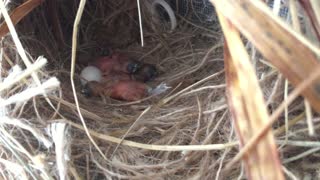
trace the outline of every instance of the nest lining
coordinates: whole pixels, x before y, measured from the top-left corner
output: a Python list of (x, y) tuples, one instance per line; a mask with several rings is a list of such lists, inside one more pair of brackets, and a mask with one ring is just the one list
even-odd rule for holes
[[(105, 54), (108, 48), (124, 53), (138, 60), (156, 65), (160, 72), (160, 76), (149, 85), (154, 86), (164, 81), (173, 88), (160, 95), (148, 98), (138, 102), (127, 103), (110, 99), (92, 98), (88, 99), (78, 93), (81, 109), (88, 128), (97, 133), (142, 143), (158, 145), (186, 145), (221, 144), (237, 141), (226, 104), (223, 67), (223, 40), (221, 31), (215, 31), (191, 24), (181, 17), (179, 25), (175, 31), (171, 33), (163, 31), (161, 25), (153, 23), (147, 8), (143, 6), (144, 33), (145, 47), (140, 46), (137, 14), (134, 4), (127, 1), (100, 2), (88, 2), (80, 27), (78, 53), (78, 61), (82, 57), (88, 58)], [(104, 177), (111, 177), (123, 179), (161, 178), (168, 179), (180, 179), (184, 177), (211, 179), (218, 176), (222, 178), (236, 178), (243, 175), (241, 165), (236, 165), (227, 175), (220, 169), (237, 153), (237, 148), (227, 148), (222, 150), (204, 151), (154, 151), (116, 144), (102, 139), (96, 138), (99, 147), (108, 159), (104, 160), (90, 142), (83, 129), (70, 126), (67, 146), (70, 150), (70, 159), (68, 163), (68, 172), (73, 175), (77, 174), (82, 177), (96, 179)], [(35, 10), (17, 28), (25, 48), (32, 58), (43, 53), (49, 61), (46, 71), (42, 74), (45, 78), (49, 76), (57, 76), (61, 83), (61, 89), (56, 93), (49, 96), (59, 113), (52, 110), (43, 97), (37, 97), (21, 106), (17, 106), (10, 114), (13, 117), (28, 119), (29, 123), (36, 129), (43, 131), (48, 124), (58, 121), (81, 125), (76, 109), (70, 83), (70, 51), (72, 24), (78, 4), (74, 1), (70, 1), (58, 6), (59, 17), (65, 43), (60, 42), (49, 16), (46, 15), (46, 5)], [(279, 76), (266, 64), (256, 61), (257, 75), (265, 74), (260, 80), (267, 102), (272, 94), (270, 102), (270, 112), (282, 101), (283, 93), (271, 94)], [(50, 165), (49, 161), (54, 161), (55, 153), (52, 149), (48, 151), (42, 146), (37, 144), (37, 139), (23, 131), (12, 134), (16, 139), (26, 145), (26, 149), (35, 155), (44, 153), (46, 157), (44, 164), (49, 170), (48, 174), (58, 176), (55, 164)], [(11, 39), (7, 37), (5, 51), (11, 59), (15, 59)], [(301, 100), (297, 100), (294, 104), (290, 106), (292, 116), (301, 112)], [(288, 158), (291, 153), (297, 154), (301, 149), (286, 148), (281, 150)], [(296, 173), (299, 166), (288, 163), (288, 167)], [(76, 69), (78, 74), (85, 65), (78, 63)], [(302, 131), (304, 125), (298, 124), (294, 129)], [(78, 76), (76, 80), (78, 91), (80, 88), (80, 81)], [(139, 117), (144, 110), (152, 106), (143, 116)], [(278, 87), (283, 87), (283, 81), (279, 80)], [(303, 136), (301, 132), (297, 137)], [(71, 168), (75, 170), (72, 174)]]

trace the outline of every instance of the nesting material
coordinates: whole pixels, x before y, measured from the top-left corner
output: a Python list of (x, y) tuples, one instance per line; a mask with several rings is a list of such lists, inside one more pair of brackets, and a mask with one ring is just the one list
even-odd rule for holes
[[(72, 30), (79, 1), (75, 0), (60, 2), (54, 0), (45, 2), (20, 21), (16, 28), (24, 49), (33, 64), (25, 68), (13, 41), (9, 35), (2, 40), (1, 47), (2, 63), (1, 76), (9, 85), (4, 88), (1, 83), (1, 115), (6, 120), (15, 120), (10, 123), (0, 121), (0, 140), (1, 148), (0, 165), (7, 171), (0, 171), (0, 176), (15, 177), (18, 173), (12, 170), (16, 168), (21, 177), (35, 178), (72, 179), (182, 179), (188, 177), (194, 179), (241, 179), (245, 177), (244, 169), (239, 162), (226, 171), (225, 167), (238, 152), (238, 142), (227, 103), (223, 52), (224, 40), (218, 22), (199, 24), (189, 21), (195, 18), (176, 15), (177, 25), (173, 31), (154, 21), (150, 9), (152, 2), (140, 0), (144, 47), (140, 47), (139, 20), (136, 1), (121, 0), (117, 1), (87, 1), (79, 27), (75, 82), (80, 111), (88, 129), (84, 128), (80, 120), (70, 82), (70, 69)], [(152, 88), (148, 97), (132, 102), (125, 102), (109, 98), (94, 97), (88, 98), (80, 93), (84, 83), (83, 79), (100, 81), (101, 73), (95, 69), (81, 63), (83, 59), (93, 59), (106, 55), (109, 49), (126, 54), (139, 62), (156, 65), (159, 75), (147, 84)], [(299, 97), (288, 108), (286, 115), (280, 116), (278, 122), (273, 125), (276, 144), (280, 146), (281, 162), (286, 175), (294, 178), (315, 177), (319, 167), (316, 163), (319, 159), (317, 137), (309, 137), (304, 112), (304, 101)], [(251, 43), (247, 43), (247, 50), (251, 58), (269, 113), (274, 112), (287, 94), (285, 90), (285, 80), (281, 74), (261, 56)], [(47, 60), (46, 66), (35, 66), (40, 62), (32, 60), (42, 54)], [(315, 134), (319, 131), (319, 116), (313, 116)], [(46, 132), (48, 126), (57, 132), (52, 136)], [(40, 83), (30, 76), (35, 71)], [(93, 76), (84, 73), (89, 69), (94, 70)], [(90, 133), (96, 144), (89, 140), (87, 133)], [(14, 8), (16, 4), (10, 3), (8, 7)], [(192, 1), (191, 5), (199, 1)], [(289, 93), (292, 87), (288, 86)]]
[(64, 180), (67, 176), (68, 166), (67, 164), (70, 159), (70, 144), (71, 140), (69, 139), (68, 138), (68, 134), (67, 125), (64, 123), (52, 123), (49, 128), (49, 131), (55, 145), (56, 160), (57, 170), (59, 175), (59, 179)]

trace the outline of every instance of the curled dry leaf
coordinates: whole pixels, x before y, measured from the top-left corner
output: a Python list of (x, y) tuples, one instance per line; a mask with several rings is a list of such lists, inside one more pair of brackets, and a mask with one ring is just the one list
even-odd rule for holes
[[(269, 122), (269, 118), (261, 90), (253, 68), (248, 55), (242, 42), (238, 30), (218, 12), (218, 15), (226, 40), (224, 52), (224, 59), (226, 67), (227, 91), (229, 105), (231, 113), (232, 113), (238, 137), (240, 141), (240, 146), (245, 145), (251, 138), (254, 135)], [(284, 179), (278, 154), (276, 147), (274, 138), (271, 130), (268, 130), (265, 135), (252, 150), (248, 151), (244, 157), (244, 161), (248, 178), (251, 179)]]
[[(15, 9), (14, 9), (10, 15), (10, 17), (14, 25), (15, 25), (23, 18), (27, 15), (36, 7), (40, 5), (43, 1), (44, 0), (29, 0), (21, 5)], [(7, 24), (4, 21), (0, 26), (0, 37), (2, 37), (6, 35), (9, 31)]]
[[(283, 22), (279, 18), (272, 14), (271, 10), (262, 2), (258, 1), (242, 0), (243, 1), (231, 0), (226, 0), (222, 1), (216, 0), (211, 0), (211, 1), (224, 17), (231, 21), (237, 29), (251, 41), (263, 55), (268, 60), (295, 86), (299, 84), (303, 81), (320, 66), (319, 62), (320, 58), (320, 49), (312, 44), (302, 36), (291, 29)], [(320, 112), (320, 78), (314, 84), (303, 91), (302, 96), (306, 97), (316, 111)]]

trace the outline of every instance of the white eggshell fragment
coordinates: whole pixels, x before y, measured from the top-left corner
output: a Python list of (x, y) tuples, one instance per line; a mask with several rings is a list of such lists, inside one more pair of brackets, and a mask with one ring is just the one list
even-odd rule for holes
[(158, 95), (165, 92), (172, 87), (167, 86), (167, 84), (162, 82), (162, 83), (157, 86), (158, 87), (152, 88), (148, 88), (148, 94), (151, 95)]
[(84, 85), (88, 82), (90, 81), (94, 81), (101, 82), (102, 77), (102, 73), (101, 72), (97, 67), (92, 66), (89, 66), (85, 67), (82, 71), (80, 75), (81, 77), (81, 84)]

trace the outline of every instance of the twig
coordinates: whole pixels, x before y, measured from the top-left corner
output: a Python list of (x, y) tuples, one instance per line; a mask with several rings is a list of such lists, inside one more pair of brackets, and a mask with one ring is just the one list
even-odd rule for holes
[(95, 142), (91, 136), (87, 127), (84, 119), (81, 113), (80, 109), (77, 95), (74, 82), (74, 78), (76, 59), (77, 40), (78, 30), (78, 26), (80, 22), (84, 8), (86, 1), (87, 0), (81, 0), (78, 9), (77, 14), (75, 19), (73, 28), (72, 45), (72, 53), (71, 66), (70, 77), (73, 94), (77, 110), (79, 116), (85, 131), (88, 137), (100, 154), (104, 159), (108, 159), (106, 157)]
[[(291, 120), (288, 123), (288, 127), (290, 127), (297, 123), (298, 121), (302, 120), (305, 115), (305, 112), (304, 112), (299, 115), (295, 117)], [(285, 124), (275, 130), (274, 131), (275, 136), (282, 134), (282, 133), (287, 131), (287, 124)]]
[[(289, 129), (288, 120), (288, 105), (286, 105), (284, 109), (285, 123), (285, 141), (289, 140), (288, 139), (288, 133)], [(288, 91), (289, 83), (287, 78), (285, 81), (284, 96), (284, 101), (286, 102), (288, 98)]]
[[(109, 142), (120, 144), (128, 146), (133, 147), (150, 150), (159, 151), (198, 151), (219, 150), (223, 150), (227, 148), (234, 147), (238, 145), (238, 142), (230, 142), (223, 144), (218, 144), (198, 145), (156, 145), (139, 143), (131, 141), (126, 140), (122, 140), (122, 139), (110, 136), (96, 132), (92, 130), (88, 130), (92, 136)], [(80, 129), (81, 130), (85, 130), (82, 126), (67, 120), (61, 120), (61, 122), (65, 122), (76, 128)]]
[(294, 174), (289, 171), (286, 167), (282, 166), (283, 171), (286, 173), (289, 178), (290, 176), (292, 180), (298, 180), (297, 176), (296, 178)]
[(309, 150), (297, 155), (287, 159), (283, 160), (284, 165), (285, 164), (289, 163), (293, 161), (295, 161), (302, 158), (307, 156), (311, 154), (320, 150), (320, 148), (318, 147), (316, 148), (314, 148)]
[[(314, 147), (312, 148), (318, 147), (319, 149), (320, 145), (320, 142), (316, 141), (296, 141), (290, 140), (288, 141), (287, 141), (286, 145), (294, 146), (303, 147)], [(285, 141), (281, 140), (277, 140), (277, 143), (282, 143)]]
[(220, 71), (205, 78), (191, 85), (175, 94), (169, 97), (168, 97), (161, 102), (160, 103), (161, 105), (164, 104), (168, 103), (170, 101), (183, 93), (192, 88), (206, 81), (223, 73), (225, 71), (223, 70), (221, 71)]
[(137, 0), (138, 11), (139, 19), (140, 34), (141, 42), (141, 46), (144, 47), (144, 40), (143, 29), (142, 22), (141, 11), (140, 4), (140, 0)]
[(151, 109), (151, 106), (149, 106), (149, 107), (145, 109), (135, 121), (126, 132), (121, 139), (121, 142), (118, 144), (117, 145), (111, 156), (112, 158), (113, 156), (117, 150), (118, 148), (121, 144), (125, 138), (128, 134), (133, 128), (142, 117), (144, 115)]
[(312, 116), (312, 111), (310, 103), (305, 99), (304, 100), (305, 110), (306, 114), (306, 118), (309, 132), (310, 137), (311, 136), (315, 135), (315, 131), (312, 119), (313, 119)]

